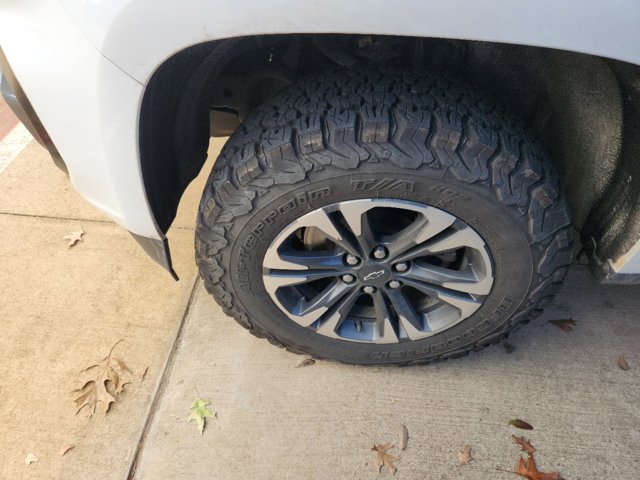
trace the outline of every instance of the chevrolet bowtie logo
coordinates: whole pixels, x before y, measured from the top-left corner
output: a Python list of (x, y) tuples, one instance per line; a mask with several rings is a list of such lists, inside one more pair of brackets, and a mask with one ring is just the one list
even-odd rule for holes
[(370, 273), (363, 277), (364, 282), (365, 281), (374, 280), (384, 275), (385, 271), (386, 270), (378, 270), (380, 271), (375, 271)]

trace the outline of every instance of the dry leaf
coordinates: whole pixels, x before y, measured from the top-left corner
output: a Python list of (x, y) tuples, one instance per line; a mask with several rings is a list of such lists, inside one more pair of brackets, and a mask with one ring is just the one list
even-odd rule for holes
[(404, 450), (407, 448), (409, 436), (408, 431), (406, 425), (402, 424), (401, 428), (400, 437), (400, 441), (399, 446), (400, 450)]
[(314, 359), (312, 358), (306, 358), (298, 364), (295, 368), (299, 368), (303, 367), (310, 366), (316, 363)]
[(550, 320), (549, 322), (562, 330), (566, 332), (570, 332), (573, 331), (573, 327), (576, 325), (576, 321), (572, 319), (560, 319), (558, 320)]
[(524, 458), (520, 457), (519, 463), (516, 471), (512, 472), (528, 480), (562, 480), (558, 472), (552, 472), (548, 473), (540, 472), (537, 468), (533, 454), (532, 453), (528, 455), (528, 463)]
[(74, 446), (76, 445), (70, 445), (63, 448), (59, 451), (59, 455), (62, 456), (63, 456), (76, 447)]
[(509, 421), (509, 425), (511, 425), (517, 428), (527, 430), (533, 430), (533, 426), (526, 422), (522, 420), (518, 419), (513, 419)]
[(526, 460), (522, 457), (520, 457), (516, 471), (511, 471), (498, 468), (497, 470), (516, 474), (528, 480), (562, 480), (558, 472), (549, 472), (551, 473), (540, 472), (537, 468), (534, 456), (535, 448), (523, 437), (512, 436), (514, 440), (528, 455), (528, 460)]
[(90, 412), (90, 416), (94, 414), (98, 403), (102, 403), (104, 412), (108, 413), (111, 403), (115, 402), (115, 395), (120, 394), (123, 390), (124, 386), (129, 382), (124, 379), (122, 374), (131, 372), (122, 361), (112, 356), (113, 350), (121, 340), (113, 345), (108, 356), (102, 359), (99, 363), (85, 368), (82, 372), (94, 371), (95, 375), (92, 380), (88, 381), (79, 389), (73, 391), (79, 395), (75, 400), (77, 408), (76, 414), (80, 412), (85, 406), (89, 408)]
[(25, 462), (28, 466), (29, 465), (38, 461), (38, 457), (32, 453), (30, 453), (26, 456), (25, 461)]
[(626, 371), (630, 369), (630, 367), (623, 354), (618, 359), (617, 363), (620, 369)]
[(465, 465), (469, 464), (471, 460), (473, 460), (471, 456), (471, 446), (466, 444), (463, 448), (463, 450), (458, 452), (458, 456), (459, 464), (461, 465)]
[(78, 231), (72, 232), (71, 234), (66, 236), (62, 237), (64, 240), (68, 240), (69, 242), (67, 246), (70, 248), (80, 241), (82, 241), (82, 237), (84, 234), (84, 230), (83, 232), (82, 228)]
[(393, 463), (401, 458), (400, 457), (391, 455), (385, 452), (394, 447), (394, 445), (390, 443), (386, 443), (381, 445), (377, 444), (374, 444), (371, 450), (376, 452), (376, 458), (375, 465), (378, 472), (380, 474), (382, 466), (387, 466), (387, 468), (392, 475), (396, 474), (397, 469)]
[(117, 364), (120, 369), (124, 372), (131, 374), (133, 373), (124, 362), (120, 359), (114, 357), (114, 360)]
[(144, 381), (145, 378), (149, 367), (146, 367), (143, 372), (139, 375), (138, 379), (140, 382)]
[(512, 435), (514, 442), (520, 446), (522, 450), (523, 451), (529, 454), (533, 454), (535, 451), (535, 449), (528, 440), (526, 440), (523, 436), (519, 437)]

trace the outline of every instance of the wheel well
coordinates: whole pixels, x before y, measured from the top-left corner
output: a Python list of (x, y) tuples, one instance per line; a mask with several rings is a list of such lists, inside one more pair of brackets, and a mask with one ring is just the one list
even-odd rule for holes
[[(572, 213), (574, 226), (607, 257), (615, 258), (640, 236), (640, 211), (637, 206), (640, 181), (630, 185), (627, 180), (637, 169), (638, 132), (628, 127), (640, 123), (640, 67), (589, 55), (536, 47), (460, 40), (362, 35), (266, 35), (208, 42), (184, 49), (163, 63), (152, 76), (143, 98), (139, 124), (140, 160), (147, 196), (159, 227), (166, 232), (174, 218), (179, 200), (187, 185), (198, 173), (205, 161), (209, 137), (230, 135), (254, 107), (297, 78), (338, 65), (354, 69), (361, 62), (388, 62), (448, 71), (486, 91), (530, 125), (549, 151), (562, 180)], [(620, 213), (617, 203), (622, 201), (627, 211)], [(616, 200), (620, 192), (625, 200)], [(628, 223), (621, 222), (622, 214)]]

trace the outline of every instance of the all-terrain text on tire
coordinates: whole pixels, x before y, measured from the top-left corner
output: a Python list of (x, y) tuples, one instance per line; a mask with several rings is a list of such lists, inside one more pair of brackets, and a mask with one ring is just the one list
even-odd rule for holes
[(315, 357), (362, 364), (413, 364), (460, 356), (496, 342), (541, 311), (561, 285), (572, 256), (572, 233), (568, 211), (551, 164), (542, 148), (520, 124), (484, 94), (448, 76), (426, 72), (362, 68), (315, 75), (289, 87), (254, 110), (226, 144), (212, 172), (201, 201), (196, 236), (196, 258), (205, 286), (229, 315), (253, 333), (289, 350)]

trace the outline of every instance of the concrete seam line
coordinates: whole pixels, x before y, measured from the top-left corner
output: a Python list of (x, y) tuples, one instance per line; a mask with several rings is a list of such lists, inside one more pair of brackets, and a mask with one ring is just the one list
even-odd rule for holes
[(196, 276), (190, 295), (174, 340), (153, 393), (152, 400), (145, 416), (146, 418), (126, 473), (126, 480), (134, 480), (138, 462), (143, 451), (146, 439), (150, 428), (154, 420), (158, 405), (167, 387), (169, 378), (174, 366), (176, 355), (182, 339), (186, 320), (190, 312), (195, 296), (197, 288), (200, 282), (200, 277)]
[(31, 214), (18, 213), (10, 212), (4, 212), (0, 211), (0, 216), (9, 216), (31, 218), (37, 218), (47, 220), (59, 220), (80, 222), (87, 223), (112, 224), (115, 222), (108, 220), (101, 220), (80, 218), (68, 217)]
[[(70, 217), (54, 216), (45, 215), (29, 214), (10, 212), (4, 212), (0, 211), (0, 216), (9, 216), (31, 218), (38, 218), (48, 220), (59, 220), (81, 222), (86, 223), (109, 224), (115, 224), (115, 222), (108, 220), (102, 220)], [(194, 231), (195, 229), (191, 227), (182, 227), (176, 226), (171, 228), (171, 230)]]

